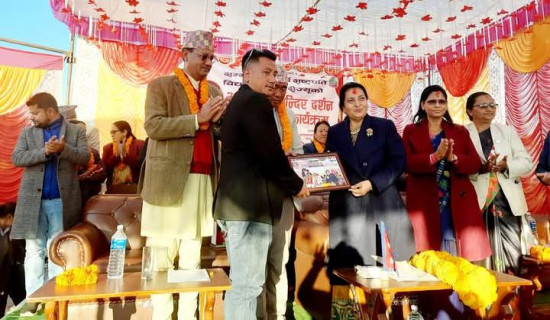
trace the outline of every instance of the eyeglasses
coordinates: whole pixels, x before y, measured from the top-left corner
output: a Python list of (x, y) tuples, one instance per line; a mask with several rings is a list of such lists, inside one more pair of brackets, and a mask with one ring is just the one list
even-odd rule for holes
[(498, 103), (494, 103), (486, 104), (488, 103), (484, 103), (480, 104), (477, 104), (473, 106), (475, 107), (479, 107), (479, 108), (484, 110), (488, 108), (496, 109), (498, 107)]
[(121, 130), (111, 130), (110, 133), (112, 135), (116, 133), (117, 132), (121, 132)]
[(447, 105), (447, 100), (441, 99), (430, 99), (432, 100), (427, 100), (425, 103), (429, 105), (434, 106), (437, 104), (442, 105)]
[(194, 52), (203, 62), (207, 62), (205, 61), (209, 60), (213, 63), (215, 63), (217, 61), (217, 57), (216, 56), (212, 54), (210, 55), (204, 53), (200, 53), (195, 51)]

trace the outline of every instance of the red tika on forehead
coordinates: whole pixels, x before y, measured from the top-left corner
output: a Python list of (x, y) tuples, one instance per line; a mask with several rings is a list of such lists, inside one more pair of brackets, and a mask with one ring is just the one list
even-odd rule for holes
[(435, 97), (438, 98), (442, 98), (444, 97), (442, 93), (443, 92), (437, 91), (435, 93)]
[(353, 88), (352, 90), (352, 94), (355, 94), (353, 95), (357, 94), (358, 91), (357, 88)]

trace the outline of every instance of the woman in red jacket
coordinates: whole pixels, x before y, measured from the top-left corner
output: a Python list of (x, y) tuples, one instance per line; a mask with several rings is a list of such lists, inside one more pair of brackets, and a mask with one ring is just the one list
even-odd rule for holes
[(137, 185), (139, 178), (141, 163), (139, 160), (139, 154), (144, 144), (144, 140), (138, 140), (133, 134), (130, 125), (125, 121), (117, 121), (112, 124), (110, 132), (113, 142), (108, 144), (103, 147), (102, 161), (107, 169), (107, 193), (137, 193)]
[(414, 118), (414, 122), (405, 128), (403, 137), (407, 154), (407, 209), (413, 226), (417, 251), (429, 250), (444, 250), (472, 261), (480, 260), (491, 256), (491, 251), (485, 227), (478, 204), (475, 190), (469, 179), (469, 175), (478, 172), (481, 162), (467, 130), (462, 126), (453, 123), (447, 109), (447, 94), (443, 88), (435, 84), (426, 88), (422, 93), (418, 111)]

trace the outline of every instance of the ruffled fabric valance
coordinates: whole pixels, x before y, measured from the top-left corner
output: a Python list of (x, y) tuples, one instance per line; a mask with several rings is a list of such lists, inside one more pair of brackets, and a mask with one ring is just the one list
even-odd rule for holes
[(545, 21), (538, 23), (525, 31), (517, 33), (511, 38), (498, 42), (495, 46), (496, 51), (506, 65), (515, 71), (525, 73), (534, 72), (538, 70), (550, 60), (550, 39), (548, 35), (550, 34), (550, 18), (547, 18)]
[(457, 97), (450, 95), (448, 97), (448, 107), (449, 113), (454, 122), (458, 124), (465, 124), (470, 122), (470, 121), (466, 112), (466, 101), (469, 96), (474, 93), (480, 91), (485, 92), (489, 92), (489, 68), (485, 67), (482, 71), (476, 83), (470, 87), (470, 89), (461, 96)]
[(171, 74), (173, 69), (178, 66), (181, 59), (181, 53), (177, 50), (161, 47), (150, 47), (142, 45), (135, 45), (113, 42), (104, 41), (97, 44), (100, 49), (104, 60), (111, 70), (127, 82), (135, 86), (143, 85), (160, 76)]
[(491, 51), (491, 48), (481, 48), (465, 56), (447, 63), (439, 63), (437, 64), (439, 72), (447, 90), (452, 95), (456, 97), (464, 96), (478, 81), (483, 71), (486, 67), (488, 58)]
[(402, 73), (396, 72), (374, 71), (370, 72), (366, 71), (354, 71), (354, 78), (366, 88), (369, 99), (378, 106), (386, 108), (393, 107), (403, 100), (409, 92), (416, 77), (416, 73)]

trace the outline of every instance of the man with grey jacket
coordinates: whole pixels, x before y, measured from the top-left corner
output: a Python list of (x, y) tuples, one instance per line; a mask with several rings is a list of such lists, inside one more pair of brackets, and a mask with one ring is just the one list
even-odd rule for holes
[(81, 204), (77, 165), (84, 165), (88, 163), (90, 156), (87, 145), (85, 132), (78, 126), (67, 122), (59, 112), (57, 102), (51, 94), (42, 92), (32, 96), (26, 103), (33, 125), (22, 130), (12, 155), (12, 161), (15, 166), (25, 168), (19, 190), (16, 210), (11, 235), (12, 239), (26, 239), (26, 254), (24, 266), (26, 276), (25, 282), (27, 297), (42, 286), (44, 282), (61, 272), (62, 268), (50, 262), (48, 266), (48, 276), (45, 275), (44, 261), (50, 242), (58, 233), (73, 226), (79, 221)]

